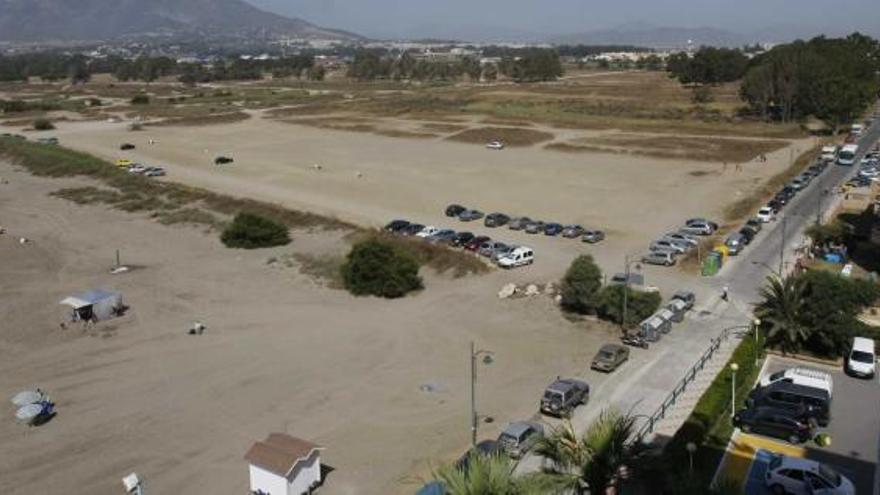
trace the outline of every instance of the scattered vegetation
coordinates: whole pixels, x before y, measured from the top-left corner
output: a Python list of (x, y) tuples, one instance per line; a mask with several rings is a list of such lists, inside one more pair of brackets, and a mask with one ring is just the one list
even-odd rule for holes
[(561, 305), (564, 310), (580, 314), (591, 314), (596, 312), (600, 303), (598, 296), (602, 286), (602, 271), (595, 262), (591, 255), (585, 254), (577, 257), (569, 267), (560, 284)]
[(199, 126), (223, 124), (227, 124), (241, 122), (249, 119), (250, 115), (244, 112), (236, 111), (237, 112), (215, 113), (204, 115), (187, 116), (174, 118), (170, 118), (146, 124), (150, 126)]
[[(731, 139), (700, 137), (681, 137), (631, 134), (614, 134), (591, 138), (586, 138), (570, 144), (560, 143), (551, 143), (547, 148), (562, 151), (597, 151), (625, 153), (662, 158), (672, 158), (705, 161), (740, 163), (750, 161), (759, 155), (775, 151), (789, 144), (786, 140), (767, 140), (735, 138)], [(578, 149), (584, 143), (583, 149)]]
[(344, 289), (345, 285), (342, 274), (342, 268), (345, 261), (343, 257), (331, 254), (323, 255), (314, 255), (308, 254), (296, 253), (292, 255), (293, 260), (299, 265), (299, 272), (313, 279), (328, 288), (335, 289)]
[(33, 123), (33, 128), (38, 131), (55, 130), (55, 125), (51, 121), (45, 118), (38, 118)]
[(408, 293), (423, 288), (422, 281), (418, 274), (419, 264), (416, 258), (402, 248), (377, 237), (355, 243), (342, 268), (343, 279), (345, 286), (352, 294), (360, 296), (370, 295), (387, 298), (400, 298)]
[(253, 249), (279, 246), (289, 244), (291, 241), (288, 228), (272, 220), (250, 213), (238, 213), (233, 221), (221, 234), (221, 241), (228, 247), (234, 248)]
[(143, 94), (139, 94), (131, 98), (130, 103), (133, 105), (146, 105), (150, 104), (150, 96)]
[[(627, 308), (625, 328), (633, 328), (653, 314), (659, 309), (662, 299), (659, 292), (650, 292), (638, 291), (627, 287)], [(603, 319), (616, 323), (621, 324), (623, 316), (624, 285), (610, 285), (603, 288), (599, 295), (598, 315)]]

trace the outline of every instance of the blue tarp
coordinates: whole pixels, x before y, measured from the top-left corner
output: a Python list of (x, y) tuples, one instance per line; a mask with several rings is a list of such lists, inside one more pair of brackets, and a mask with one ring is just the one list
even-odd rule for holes
[(428, 483), (421, 488), (415, 495), (445, 495), (446, 491), (445, 487), (441, 482), (437, 481), (433, 481)]

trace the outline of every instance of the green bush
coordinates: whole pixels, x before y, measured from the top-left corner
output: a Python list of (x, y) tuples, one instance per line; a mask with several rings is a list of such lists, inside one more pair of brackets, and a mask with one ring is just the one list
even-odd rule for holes
[(136, 105), (145, 105), (150, 103), (150, 98), (148, 95), (141, 94), (134, 96), (131, 100), (131, 104)]
[(33, 124), (34, 129), (40, 131), (51, 130), (55, 129), (54, 124), (49, 120), (44, 118), (40, 118), (35, 120)]
[[(642, 292), (627, 287), (627, 304), (626, 327), (633, 327), (656, 312), (662, 301), (661, 295), (657, 292)], [(623, 300), (625, 287), (621, 285), (611, 285), (603, 288), (599, 295), (598, 315), (603, 319), (609, 320), (617, 324), (621, 324), (622, 318)]]
[(565, 310), (580, 314), (588, 314), (595, 313), (600, 302), (598, 297), (601, 286), (602, 274), (591, 255), (581, 255), (574, 260), (560, 283), (561, 305)]
[(354, 244), (342, 268), (342, 273), (345, 286), (352, 294), (360, 296), (370, 295), (387, 298), (399, 298), (412, 291), (422, 288), (422, 281), (418, 274), (419, 265), (414, 257), (397, 246), (376, 237)]
[(291, 242), (287, 227), (260, 216), (248, 213), (238, 213), (232, 223), (221, 233), (221, 241), (228, 247), (250, 249), (262, 248), (285, 245)]
[(861, 310), (870, 305), (880, 297), (880, 286), (871, 281), (847, 278), (827, 271), (817, 270), (807, 272), (800, 276), (806, 281), (804, 312), (801, 317), (804, 324), (812, 329), (804, 347), (810, 352), (822, 356), (835, 358), (845, 354), (852, 338), (857, 333), (864, 333), (871, 328), (856, 319)]

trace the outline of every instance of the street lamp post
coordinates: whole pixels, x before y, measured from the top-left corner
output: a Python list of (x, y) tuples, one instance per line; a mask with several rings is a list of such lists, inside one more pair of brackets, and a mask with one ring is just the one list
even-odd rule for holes
[[(626, 326), (628, 306), (628, 298), (630, 275), (630, 268), (632, 264), (637, 262), (639, 259), (631, 259), (631, 255), (625, 255), (625, 270), (624, 274), (625, 276), (623, 296), (623, 303), (621, 319), (621, 329), (625, 335), (627, 332)], [(637, 264), (636, 268), (638, 271), (639, 267)]]
[(731, 383), (731, 418), (733, 418), (735, 414), (735, 410), (736, 388), (736, 373), (738, 369), (738, 363), (731, 363), (730, 367), (732, 380)]
[(476, 350), (474, 341), (471, 340), (470, 347), (471, 381), (471, 433), (472, 447), (476, 447), (478, 420), (478, 415), (476, 409), (476, 394), (475, 389), (477, 377), (476, 365), (478, 357), (482, 355), (484, 364), (488, 365), (492, 363), (494, 352), (486, 350)]
[(761, 320), (756, 318), (753, 322), (754, 327), (755, 339), (755, 364), (757, 367), (760, 357), (760, 353), (761, 349), (759, 335), (760, 330)]
[(690, 467), (690, 474), (692, 477), (694, 471), (693, 460), (694, 453), (697, 451), (697, 445), (693, 442), (688, 442), (686, 445), (686, 449), (689, 453)]
[(783, 214), (782, 218), (781, 233), (781, 237), (779, 257), (779, 266), (778, 273), (781, 280), (782, 275), (784, 268), (784, 256), (786, 236), (787, 219), (787, 215)]

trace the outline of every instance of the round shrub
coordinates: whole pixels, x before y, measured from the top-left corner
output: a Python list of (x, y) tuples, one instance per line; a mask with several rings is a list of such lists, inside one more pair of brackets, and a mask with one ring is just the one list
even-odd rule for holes
[(594, 313), (599, 303), (598, 294), (601, 287), (602, 274), (591, 255), (581, 255), (573, 261), (561, 282), (561, 305), (565, 310), (580, 314), (587, 314)]
[(44, 118), (40, 118), (35, 120), (33, 124), (34, 129), (40, 131), (51, 130), (55, 129), (54, 124), (49, 120)]
[(232, 223), (221, 233), (221, 240), (227, 247), (234, 248), (253, 249), (271, 247), (289, 244), (291, 241), (287, 227), (266, 218), (248, 213), (238, 213)]
[(388, 242), (373, 238), (354, 245), (342, 269), (342, 273), (345, 286), (352, 294), (360, 296), (369, 295), (387, 298), (399, 298), (412, 291), (422, 288), (422, 281), (418, 274), (419, 264), (413, 256)]
[(148, 95), (141, 94), (134, 96), (131, 100), (131, 104), (136, 105), (145, 105), (150, 103), (150, 98)]

